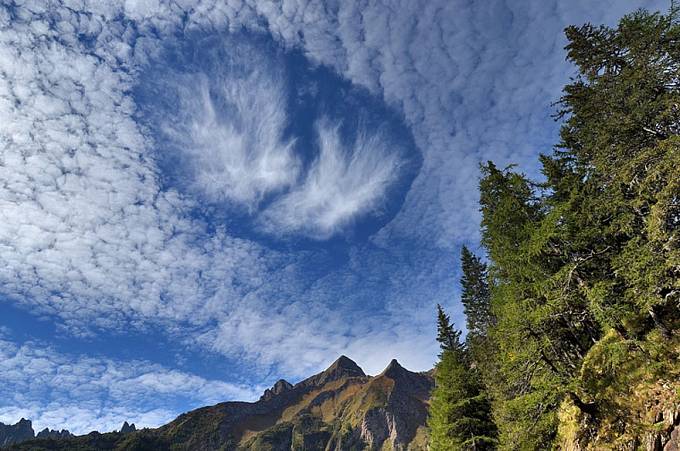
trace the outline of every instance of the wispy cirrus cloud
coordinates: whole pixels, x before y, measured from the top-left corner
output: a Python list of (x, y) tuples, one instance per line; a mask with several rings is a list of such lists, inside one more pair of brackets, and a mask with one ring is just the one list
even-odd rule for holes
[[(303, 1), (281, 5), (246, 2), (239, 8), (199, 1), (182, 8), (176, 3), (84, 3), (81, 8), (58, 2), (29, 1), (0, 7), (0, 125), (0, 251), (3, 294), (42, 313), (56, 314), (76, 331), (88, 324), (113, 329), (130, 323), (142, 327), (148, 321), (184, 321), (201, 326), (221, 318), (252, 289), (259, 287), (278, 264), (279, 255), (253, 241), (235, 238), (222, 230), (209, 234), (207, 225), (187, 214), (196, 201), (161, 187), (159, 171), (151, 151), (153, 144), (135, 121), (136, 105), (130, 93), (137, 81), (136, 64), (146, 64), (163, 52), (162, 39), (174, 39), (178, 29), (237, 30), (241, 27), (270, 32), (285, 45), (301, 47), (311, 59), (331, 66), (354, 83), (367, 87), (401, 109), (424, 154), (423, 167), (397, 217), (388, 226), (386, 236), (409, 236), (449, 248), (457, 240), (475, 237), (475, 163), (496, 153), (504, 160), (521, 159), (533, 154), (526, 144), (512, 147), (542, 124), (543, 112), (520, 115), (559, 89), (566, 67), (561, 61), (559, 29), (568, 22), (612, 20), (624, 10), (601, 4), (590, 14), (590, 6), (529, 8), (500, 1), (463, 8), (461, 4), (431, 2), (386, 10), (378, 4), (341, 3), (337, 8), (322, 8)], [(324, 234), (347, 219), (344, 212), (364, 209), (345, 188), (352, 177), (352, 159), (335, 159), (336, 152), (327, 152), (282, 202), (301, 211)], [(204, 126), (218, 133), (241, 133), (219, 115), (213, 98), (188, 106), (198, 130)], [(264, 106), (249, 110), (248, 101), (235, 95), (233, 103), (245, 105), (238, 111), (271, 111), (271, 127), (262, 135), (278, 137), (287, 150), (287, 140), (281, 138), (280, 94), (274, 89), (271, 110)], [(238, 181), (216, 190), (245, 200), (261, 196), (254, 185)], [(384, 186), (385, 176), (368, 158), (358, 165), (371, 186)], [(282, 225), (299, 230), (305, 227), (288, 209), (273, 210)], [(519, 53), (504, 46), (486, 46), (474, 36), (496, 39), (504, 31)], [(315, 198), (322, 172), (338, 182), (348, 202), (324, 185)], [(263, 74), (243, 78), (245, 86), (276, 85), (276, 78)], [(369, 190), (357, 197), (375, 206), (378, 190)], [(257, 171), (260, 165), (239, 157), (235, 166)], [(559, 63), (540, 65), (542, 72), (535, 76), (535, 56)], [(215, 161), (230, 163), (221, 146), (215, 146)], [(525, 27), (533, 16), (546, 19), (539, 29)], [(532, 76), (545, 82), (533, 90), (524, 84)], [(336, 160), (338, 165), (326, 171), (323, 162)], [(516, 62), (516, 71), (500, 71)]]
[[(144, 76), (152, 85), (147, 95), (162, 98), (161, 102), (151, 100), (147, 108), (163, 138), (160, 144), (161, 158), (169, 158), (179, 185), (186, 185), (192, 193), (212, 203), (230, 202), (242, 205), (251, 211), (256, 210), (263, 197), (291, 185), (296, 181), (301, 164), (294, 151), (294, 139), (283, 135), (289, 123), (285, 77), (281, 67), (277, 67), (277, 55), (250, 44), (244, 38), (238, 39), (220, 35), (220, 37), (202, 38), (185, 55), (180, 53), (174, 67), (163, 66)], [(163, 101), (172, 105), (164, 108)], [(168, 152), (178, 154), (166, 156)]]
[(301, 47), (311, 59), (330, 66), (349, 80), (379, 95), (402, 112), (424, 157), (423, 166), (413, 184), (399, 213), (381, 232), (386, 236), (415, 238), (451, 250), (461, 242), (477, 241), (479, 221), (477, 186), (479, 173), (478, 163), (491, 159), (503, 164), (516, 163), (523, 170), (537, 176), (536, 153), (549, 151), (557, 138), (557, 126), (551, 119), (552, 105), (574, 69), (565, 61), (563, 28), (571, 24), (592, 23), (615, 23), (622, 15), (641, 7), (662, 11), (669, 7), (666, 0), (610, 1), (599, 2), (550, 0), (541, 2), (498, 0), (472, 2), (466, 0), (414, 1), (342, 1), (331, 7), (312, 0), (300, 0), (279, 3), (253, 2), (253, 8), (267, 19), (268, 30), (288, 45)]
[(319, 152), (301, 182), (278, 200), (265, 211), (261, 219), (265, 229), (280, 234), (302, 232), (318, 238), (327, 238), (362, 214), (379, 210), (391, 185), (399, 179), (404, 162), (398, 144), (389, 141), (379, 130), (367, 130), (360, 126), (355, 137), (348, 142), (341, 137), (340, 124), (332, 124), (325, 118), (316, 123)]
[[(251, 239), (236, 237), (225, 228), (190, 213), (205, 200), (164, 184), (155, 141), (137, 120), (139, 111), (133, 94), (142, 70), (135, 65), (151, 64), (165, 49), (157, 32), (171, 32), (174, 19), (164, 22), (155, 16), (133, 28), (114, 6), (91, 5), (93, 9), (82, 11), (57, 4), (28, 3), (20, 7), (2, 5), (0, 36), (0, 70), (0, 256), (4, 263), (0, 271), (2, 298), (36, 314), (49, 317), (73, 335), (83, 336), (100, 331), (163, 330), (181, 343), (195, 344), (250, 363), (263, 357), (258, 327), (271, 311), (289, 313), (270, 317), (271, 334), (266, 335), (269, 349), (257, 368), (281, 365), (288, 374), (303, 375), (317, 367), (322, 356), (344, 349), (352, 336), (352, 322), (338, 317), (354, 310), (349, 304), (342, 312), (318, 306), (319, 321), (309, 321), (309, 304), (297, 302), (304, 297), (309, 275), (294, 269), (299, 263), (298, 254), (285, 255)], [(288, 140), (280, 132), (287, 120), (280, 100), (283, 95), (270, 61), (260, 72), (243, 61), (267, 57), (251, 52), (246, 42), (243, 59), (233, 62), (215, 61), (224, 65), (223, 79), (185, 73), (168, 75), (171, 87), (188, 91), (161, 91), (158, 95), (178, 100), (180, 116), (166, 118), (165, 125), (186, 131), (187, 144), (199, 143), (196, 159), (205, 154), (213, 157), (200, 162), (204, 169), (213, 161), (229, 166), (233, 148), (238, 166), (257, 175), (270, 154), (283, 156), (284, 178), (294, 174)], [(379, 205), (400, 164), (400, 156), (377, 131), (359, 130), (356, 137), (343, 142), (335, 124), (325, 122), (319, 127), (318, 156), (282, 197), (288, 203), (276, 219), (293, 233), (331, 235), (353, 218)], [(245, 173), (222, 186), (220, 193), (248, 202), (265, 194)], [(300, 361), (300, 340), (290, 340), (290, 326), (302, 337), (314, 336), (319, 344)], [(251, 140), (249, 147), (219, 147), (221, 134)], [(299, 212), (310, 223), (304, 226), (292, 217)], [(333, 301), (330, 295), (312, 298), (321, 304)], [(240, 50), (236, 43), (227, 49), (232, 55)], [(235, 339), (227, 347), (225, 336)]]

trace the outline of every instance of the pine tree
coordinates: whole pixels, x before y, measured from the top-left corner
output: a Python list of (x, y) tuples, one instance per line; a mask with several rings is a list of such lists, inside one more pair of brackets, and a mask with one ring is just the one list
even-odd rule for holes
[[(680, 166), (680, 68), (680, 26), (676, 23), (678, 10), (675, 4), (668, 16), (638, 11), (622, 19), (617, 29), (587, 25), (567, 28), (568, 58), (578, 66), (581, 75), (567, 87), (561, 100), (562, 114), (568, 119), (562, 130), (562, 145), (573, 164), (573, 169), (589, 188), (590, 204), (598, 207), (599, 214), (583, 224), (586, 230), (598, 230), (606, 239), (599, 247), (592, 246), (591, 252), (599, 254), (595, 265), (605, 263), (606, 271), (589, 284), (589, 296), (602, 326), (615, 328), (622, 336), (639, 337), (648, 332), (650, 323), (668, 338), (676, 321), (680, 296), (680, 226), (680, 178), (677, 171)], [(552, 160), (562, 162), (558, 155)]]
[(460, 352), (462, 348), (460, 341), (461, 332), (456, 330), (450, 322), (450, 317), (446, 314), (441, 305), (437, 304), (437, 329), (438, 333), (437, 340), (440, 344), (442, 351), (453, 351)]
[[(503, 448), (510, 449), (546, 449), (557, 438), (558, 410), (566, 404), (575, 407), (587, 424), (607, 424), (621, 436), (626, 429), (621, 420), (634, 384), (655, 378), (672, 380), (678, 369), (672, 362), (677, 359), (677, 331), (680, 325), (680, 125), (680, 27), (676, 22), (677, 8), (667, 16), (639, 11), (623, 18), (617, 28), (587, 26), (566, 28), (568, 57), (581, 72), (565, 89), (558, 116), (564, 120), (560, 143), (551, 155), (540, 157), (546, 182), (538, 185), (510, 169), (500, 170), (492, 162), (481, 167), (480, 200), (482, 211), (482, 242), (489, 256), (490, 306), (494, 319), (486, 334), (493, 348), (488, 358), (492, 363), (483, 365)], [(635, 370), (641, 367), (654, 368), (655, 376)], [(633, 423), (640, 419), (631, 412), (628, 420)], [(632, 435), (643, 426), (629, 426)]]
[(470, 361), (464, 346), (460, 341), (461, 332), (454, 329), (442, 308), (438, 305), (438, 326), (440, 346), (442, 350), (441, 359), (436, 367), (435, 380), (435, 388), (432, 395), (428, 423), (431, 435), (430, 450), (486, 450), (494, 448), (495, 427), (490, 419), (490, 406), (485, 394), (481, 390), (479, 379), (470, 365)]
[(462, 292), (461, 298), (466, 318), (467, 328), (466, 342), (474, 360), (479, 360), (478, 353), (485, 353), (484, 346), (489, 329), (494, 322), (490, 304), (491, 295), (488, 283), (487, 265), (478, 257), (469, 251), (464, 245), (461, 252), (461, 265), (463, 274), (461, 278)]

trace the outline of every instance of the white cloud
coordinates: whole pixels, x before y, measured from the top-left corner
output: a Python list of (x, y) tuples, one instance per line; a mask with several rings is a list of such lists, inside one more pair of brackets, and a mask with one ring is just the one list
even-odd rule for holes
[(77, 435), (96, 430), (104, 432), (120, 428), (123, 421), (133, 422), (139, 427), (156, 427), (173, 419), (184, 410), (186, 405), (197, 407), (230, 400), (255, 400), (261, 391), (260, 387), (255, 388), (203, 378), (192, 374), (168, 368), (143, 360), (126, 361), (77, 355), (62, 354), (41, 343), (31, 342), (20, 344), (0, 339), (0, 422), (13, 423), (22, 417), (32, 419), (36, 431), (48, 427), (54, 429), (66, 428)]
[(400, 239), (411, 237), (451, 250), (461, 241), (475, 241), (478, 236), (478, 163), (492, 158), (502, 164), (519, 163), (522, 169), (536, 175), (536, 153), (549, 151), (556, 138), (556, 127), (548, 116), (554, 111), (549, 105), (559, 98), (561, 87), (567, 82), (572, 69), (564, 60), (564, 26), (588, 22), (613, 23), (622, 15), (639, 7), (666, 10), (669, 2), (660, 0), (642, 0), (622, 2), (611, 0), (594, 3), (587, 1), (562, 2), (555, 0), (538, 2), (498, 0), (478, 2), (462, 0), (414, 1), (342, 1), (331, 7), (314, 0), (293, 0), (284, 2), (252, 2), (256, 11), (266, 17), (269, 30), (283, 42), (303, 48), (310, 58), (332, 67), (352, 82), (366, 87), (402, 112), (424, 157), (423, 166), (412, 186), (400, 212), (381, 233)]
[[(431, 333), (431, 304), (453, 300), (450, 249), (461, 241), (474, 240), (477, 229), (476, 163), (488, 157), (529, 167), (537, 150), (545, 151), (553, 140), (552, 132), (544, 132), (549, 103), (556, 98), (570, 68), (563, 60), (561, 28), (570, 23), (612, 21), (620, 14), (639, 5), (667, 6), (660, 2), (509, 2), (405, 1), (387, 8), (383, 2), (340, 2), (332, 8), (315, 1), (260, 2), (135, 2), (67, 1), (61, 2), (26, 1), (16, 6), (0, 5), (0, 261), (1, 295), (37, 313), (57, 315), (73, 334), (99, 327), (116, 330), (161, 325), (170, 333), (233, 356), (281, 367), (290, 374), (304, 375), (328, 356), (349, 349), (370, 359), (376, 352), (371, 343), (396, 343), (389, 349), (408, 365), (416, 335)], [(439, 252), (373, 258), (373, 247), (350, 257), (350, 263), (328, 265), (327, 273), (299, 272), (311, 254), (281, 255), (251, 241), (235, 238), (223, 230), (208, 234), (206, 225), (188, 216), (194, 201), (172, 190), (162, 191), (150, 141), (134, 119), (137, 107), (129, 93), (136, 81), (138, 64), (147, 63), (160, 55), (162, 40), (181, 30), (238, 30), (242, 27), (271, 31), (283, 45), (298, 46), (313, 60), (329, 66), (352, 82), (366, 87), (402, 113), (423, 153), (423, 166), (397, 216), (381, 233), (380, 247), (407, 242), (416, 249), (437, 247)], [(185, 105), (196, 127), (192, 142), (212, 157), (201, 162), (208, 175), (216, 167), (222, 178), (211, 194), (248, 203), (289, 184), (296, 170), (285, 140), (281, 139), (282, 110), (270, 72), (243, 78), (240, 86), (270, 95), (273, 104), (236, 108), (245, 119), (264, 112), (274, 120), (262, 125), (254, 118), (247, 133), (216, 113), (214, 100), (200, 100), (201, 83), (186, 86)], [(334, 144), (333, 126), (326, 129), (326, 150), (307, 174), (297, 174), (300, 183), (267, 213), (284, 228), (323, 235), (380, 202), (390, 176), (359, 146)], [(252, 161), (244, 156), (238, 136), (260, 130), (262, 155)], [(391, 152), (369, 134), (363, 138), (390, 160)], [(259, 174), (260, 184), (241, 180), (229, 171)], [(242, 95), (224, 86), (223, 98), (243, 103)], [(211, 145), (208, 135), (234, 141), (230, 146)], [(10, 372), (18, 387), (28, 364)], [(272, 178), (260, 168), (279, 168), (283, 172)], [(425, 358), (414, 357), (412, 365), (426, 365)], [(25, 405), (38, 410), (45, 406), (36, 401)], [(304, 225), (291, 208), (310, 222)], [(386, 336), (378, 327), (395, 331)], [(344, 158), (355, 151), (359, 159)]]
[(300, 164), (293, 152), (294, 140), (284, 138), (284, 130), (288, 123), (284, 75), (280, 68), (259, 49), (240, 40), (224, 38), (219, 40), (205, 38), (197, 45), (202, 67), (210, 66), (206, 70), (197, 72), (195, 67), (186, 68), (187, 73), (171, 73), (162, 77), (159, 84), (160, 94), (178, 102), (178, 114), (168, 117), (167, 111), (155, 112), (162, 115), (159, 126), (170, 142), (182, 156), (181, 162), (182, 170), (189, 172), (189, 187), (200, 196), (211, 202), (229, 201), (242, 204), (253, 210), (265, 195), (282, 189), (296, 181)]
[[(131, 324), (141, 326), (149, 322), (187, 321), (195, 325), (205, 324), (252, 286), (260, 283), (261, 264), (276, 255), (249, 241), (236, 239), (219, 230), (208, 236), (204, 224), (186, 216), (192, 202), (171, 190), (161, 191), (154, 159), (150, 155), (150, 142), (133, 118), (136, 108), (129, 94), (133, 78), (114, 61), (108, 62), (109, 48), (96, 47), (107, 59), (84, 50), (84, 45), (48, 25), (42, 16), (31, 17), (27, 10), (19, 8), (11, 25), (0, 30), (0, 136), (0, 246), (2, 294), (22, 304), (31, 305), (35, 312), (56, 314), (73, 330), (82, 332), (98, 327), (118, 329)], [(80, 22), (81, 14), (61, 9), (60, 16), (74, 27), (72, 34), (93, 28), (90, 22)], [(112, 31), (102, 27), (100, 34)]]
[(266, 229), (281, 234), (296, 232), (303, 232), (319, 238), (327, 238), (361, 214), (379, 209), (388, 189), (400, 176), (402, 161), (399, 149), (395, 144), (391, 143), (379, 131), (369, 131), (360, 127), (355, 138), (349, 143), (344, 143), (340, 135), (340, 126), (330, 124), (326, 119), (317, 123), (319, 154), (312, 164), (301, 183), (272, 205), (263, 215), (261, 219)]

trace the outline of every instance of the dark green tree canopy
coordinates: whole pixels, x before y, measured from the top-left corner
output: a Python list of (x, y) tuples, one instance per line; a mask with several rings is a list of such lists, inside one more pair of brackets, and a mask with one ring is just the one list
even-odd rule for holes
[(442, 351), (450, 351), (458, 353), (462, 352), (463, 346), (460, 341), (461, 331), (455, 329), (451, 323), (449, 315), (446, 314), (441, 305), (437, 304), (437, 340), (440, 344)]
[(435, 388), (432, 393), (428, 424), (430, 431), (430, 449), (434, 451), (465, 450), (489, 450), (495, 448), (496, 429), (491, 416), (491, 407), (478, 375), (471, 366), (467, 351), (460, 341), (461, 332), (451, 326), (448, 316), (438, 304), (437, 311), (440, 337), (444, 331), (444, 341), (440, 341), (443, 350), (435, 371)]
[[(433, 438), (459, 437), (451, 449), (461, 449), (460, 422), (443, 422), (447, 415), (472, 416), (460, 403), (482, 393), (490, 398), (501, 449), (548, 449), (561, 439), (558, 430), (560, 408), (574, 407), (589, 428), (602, 427), (604, 436), (635, 437), (644, 427), (639, 413), (630, 413), (630, 389), (662, 380), (670, 387), (677, 387), (680, 316), (680, 26), (677, 21), (678, 9), (674, 4), (669, 15), (637, 11), (623, 18), (616, 28), (588, 25), (567, 27), (567, 56), (579, 72), (565, 88), (556, 117), (563, 122), (559, 143), (551, 153), (539, 156), (545, 180), (534, 182), (511, 167), (500, 169), (491, 161), (480, 167), (481, 242), (488, 256), (488, 265), (464, 247), (462, 254), (462, 301), (467, 317), (466, 364), (450, 351), (458, 340), (444, 312), (439, 309), (439, 339), (443, 349), (433, 404)], [(583, 449), (609, 443), (592, 430), (579, 438)], [(485, 385), (471, 388), (460, 379), (482, 380)]]
[(469, 251), (464, 245), (461, 252), (461, 265), (463, 273), (461, 278), (462, 292), (461, 300), (463, 305), (467, 323), (468, 341), (473, 340), (477, 337), (483, 337), (487, 335), (488, 329), (493, 323), (493, 317), (490, 308), (490, 291), (488, 283), (488, 277), (486, 264), (481, 261), (481, 259)]

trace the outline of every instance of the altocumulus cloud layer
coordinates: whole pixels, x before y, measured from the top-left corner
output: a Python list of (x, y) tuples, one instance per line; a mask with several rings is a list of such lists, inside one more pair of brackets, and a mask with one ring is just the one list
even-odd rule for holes
[(68, 425), (72, 433), (81, 434), (96, 430), (118, 430), (124, 421), (135, 421), (138, 426), (154, 426), (174, 419), (178, 411), (188, 404), (196, 407), (216, 403), (226, 398), (249, 399), (257, 398), (253, 388), (203, 378), (146, 361), (119, 361), (111, 359), (60, 354), (42, 343), (30, 342), (18, 344), (0, 338), (0, 394), (4, 401), (0, 408), (0, 421), (13, 422), (20, 417), (32, 419), (36, 430), (55, 425)]
[[(561, 29), (569, 23), (610, 22), (634, 7), (666, 8), (664, 2), (472, 2), (454, 1), (354, 2), (221, 2), (188, 0), (176, 2), (5, 1), (0, 9), (0, 275), (2, 301), (46, 318), (71, 337), (160, 329), (179, 345), (247, 363), (257, 376), (250, 383), (269, 377), (269, 369), (295, 378), (318, 369), (344, 351), (373, 373), (394, 356), (415, 369), (427, 369), (434, 359), (431, 306), (438, 301), (460, 312), (455, 302), (455, 248), (476, 239), (477, 213), (475, 187), (478, 161), (517, 162), (531, 174), (536, 151), (546, 151), (556, 136), (549, 107), (571, 70), (563, 61)], [(150, 425), (161, 423), (185, 408), (223, 398), (248, 396), (249, 390), (154, 364), (151, 357), (129, 362), (57, 352), (44, 343), (5, 340), (0, 345), (3, 361), (0, 384), (9, 390), (0, 403), (0, 421), (28, 415), (49, 427), (114, 428), (125, 417)], [(303, 117), (304, 133), (296, 128), (296, 100), (318, 89), (317, 65), (345, 80), (338, 84), (349, 100), (369, 98), (339, 115), (339, 104)], [(352, 118), (351, 111), (359, 110), (379, 101), (399, 119), (385, 126)], [(310, 67), (308, 80), (292, 80), (285, 66), (290, 51), (303, 55)], [(197, 65), (181, 47), (183, 40), (218, 35), (197, 51), (205, 65)], [(162, 402), (140, 409), (169, 384), (178, 388)], [(415, 145), (401, 143), (392, 129), (401, 125)], [(204, 387), (196, 394), (183, 389), (189, 384)], [(45, 380), (38, 390), (29, 380)], [(413, 166), (414, 152), (423, 163)], [(154, 68), (169, 66), (162, 76)], [(76, 427), (64, 418), (78, 418)]]

